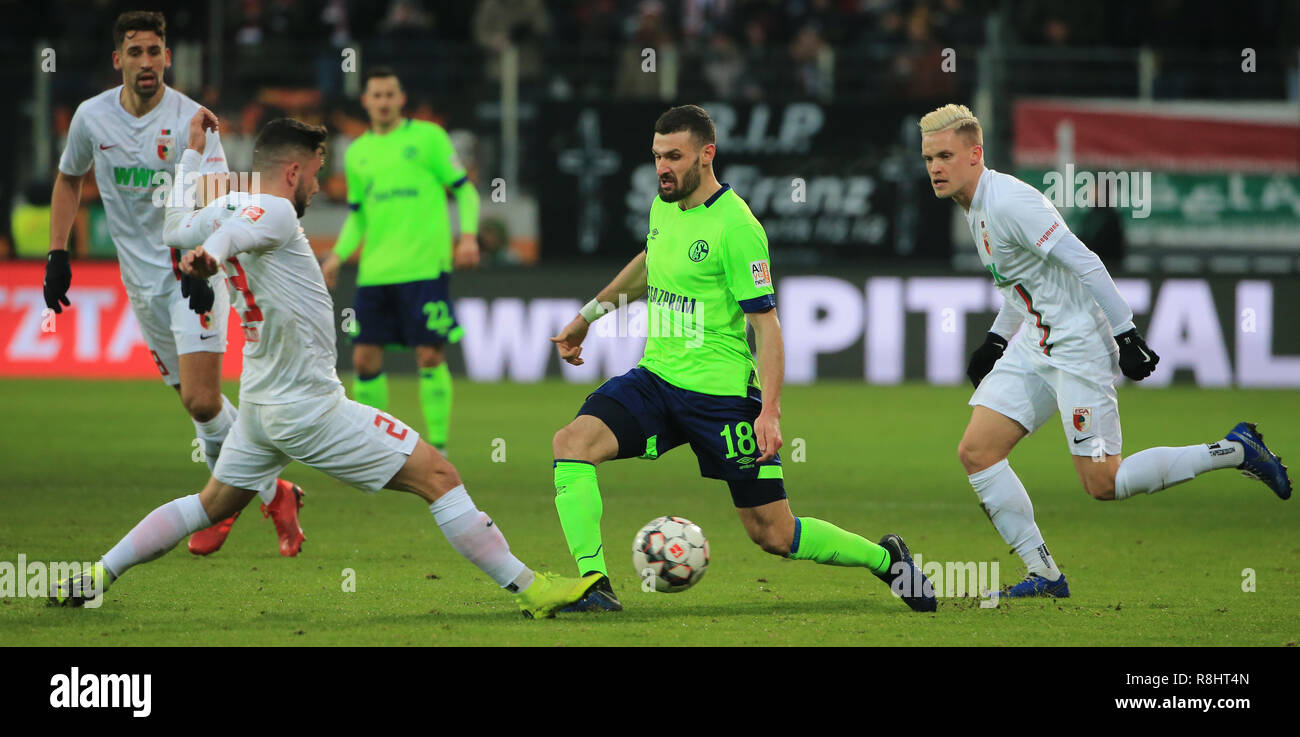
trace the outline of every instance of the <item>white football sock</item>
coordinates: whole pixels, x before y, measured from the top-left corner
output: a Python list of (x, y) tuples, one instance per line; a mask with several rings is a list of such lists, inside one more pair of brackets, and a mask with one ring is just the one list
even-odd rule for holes
[(192, 420), (196, 430), (196, 435), (204, 452), (206, 462), (210, 471), (214, 469), (225, 439), (237, 417), (237, 410), (231, 401), (223, 393), (222, 398), (223, 407), (221, 411), (209, 421), (203, 422)]
[(1235, 467), (1241, 464), (1244, 459), (1244, 450), (1239, 442), (1223, 440), (1215, 443), (1180, 447), (1157, 447), (1146, 449), (1124, 459), (1117, 472), (1115, 482), (1115, 499), (1121, 500), (1142, 492), (1150, 494), (1189, 480), (1202, 473), (1212, 470)]
[(1061, 576), (1033, 518), (1033, 507), (1025, 488), (1009, 465), (1008, 461), (1004, 459), (997, 464), (968, 476), (969, 480), (991, 521), (1006, 543), (1018, 553), (1031, 573), (1037, 574), (1051, 581), (1057, 580)]
[(155, 509), (144, 518), (101, 559), (113, 579), (119, 578), (128, 569), (138, 564), (150, 561), (162, 556), (187, 536), (212, 524), (207, 515), (197, 493), (173, 500)]
[(463, 485), (459, 485), (432, 503), (430, 509), (438, 525), (454, 549), (479, 568), (500, 586), (516, 592), (526, 589), (533, 581), (533, 572), (510, 552), (508, 544), (500, 530), (486, 514), (478, 510)]

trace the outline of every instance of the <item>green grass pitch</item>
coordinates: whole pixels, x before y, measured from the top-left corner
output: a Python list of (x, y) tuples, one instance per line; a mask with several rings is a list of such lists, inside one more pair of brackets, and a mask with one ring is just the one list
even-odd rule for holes
[[(973, 599), (942, 599), (937, 614), (913, 614), (867, 571), (777, 559), (748, 542), (723, 483), (700, 478), (690, 449), (680, 448), (657, 461), (626, 460), (600, 468), (607, 553), (624, 613), (567, 615), (548, 621), (524, 621), (508, 596), (449, 548), (420, 500), (394, 491), (369, 496), (295, 463), (284, 474), (309, 492), (302, 519), (308, 540), (297, 559), (279, 557), (273, 527), (249, 506), (223, 549), (209, 558), (192, 557), (182, 545), (161, 559), (129, 571), (96, 610), (49, 609), (37, 598), (0, 598), (0, 644), (74, 645), (165, 644), (638, 645), (843, 645), (1294, 644), (1300, 634), (1297, 503), (1279, 501), (1261, 484), (1222, 470), (1162, 493), (1118, 503), (1095, 502), (1081, 490), (1056, 425), (1051, 425), (1019, 446), (1010, 459), (1034, 500), (1038, 523), (1072, 587), (1072, 599), (1020, 601), (985, 610)], [(173, 393), (156, 382), (5, 380), (0, 385), (5, 431), (0, 450), (0, 561), (93, 561), (156, 505), (202, 488), (208, 470), (191, 460), (193, 429)], [(783, 411), (787, 488), (796, 514), (820, 517), (873, 539), (898, 531), (927, 561), (998, 561), (1003, 585), (1019, 580), (1024, 570), (984, 517), (956, 459), (955, 447), (968, 415), (966, 387), (872, 387), (848, 381), (786, 388)], [(476, 502), (500, 524), (518, 555), (536, 569), (575, 573), (552, 503), (550, 436), (573, 416), (590, 387), (553, 382), (539, 385), (475, 384), (459, 380), (450, 453)], [(1121, 388), (1126, 450), (1212, 441), (1241, 419), (1256, 420), (1275, 452), (1300, 458), (1300, 392), (1125, 388)], [(642, 593), (632, 571), (630, 540), (642, 524), (663, 513), (684, 516), (700, 524), (711, 541), (713, 564), (698, 586), (680, 595)], [(393, 412), (421, 429), (414, 379), (393, 377)], [(805, 462), (790, 462), (794, 443), (803, 442)], [(345, 570), (354, 572), (355, 592), (344, 592)], [(1251, 568), (1255, 591), (1242, 591)]]

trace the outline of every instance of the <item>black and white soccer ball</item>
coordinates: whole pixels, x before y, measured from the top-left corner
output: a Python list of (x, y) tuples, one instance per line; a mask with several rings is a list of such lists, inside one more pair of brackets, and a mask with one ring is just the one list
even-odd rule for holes
[(710, 560), (709, 544), (700, 527), (686, 519), (674, 516), (664, 516), (649, 522), (636, 535), (633, 546), (633, 562), (637, 575), (642, 580), (642, 590), (674, 593), (688, 590), (701, 579), (706, 571)]

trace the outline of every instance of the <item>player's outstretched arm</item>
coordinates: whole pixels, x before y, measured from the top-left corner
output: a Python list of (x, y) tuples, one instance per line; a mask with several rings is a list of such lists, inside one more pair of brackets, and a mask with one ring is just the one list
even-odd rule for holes
[(755, 435), (761, 455), (757, 462), (764, 462), (774, 457), (783, 444), (780, 428), (780, 403), (784, 374), (784, 350), (782, 333), (776, 310), (772, 308), (764, 312), (746, 314), (755, 334), (759, 377), (762, 389), (762, 409), (753, 424)]
[(556, 344), (561, 358), (572, 365), (582, 365), (581, 346), (591, 323), (617, 308), (620, 302), (629, 303), (639, 299), (646, 294), (648, 282), (644, 250), (630, 261), (606, 287), (600, 291), (560, 333), (549, 339)]

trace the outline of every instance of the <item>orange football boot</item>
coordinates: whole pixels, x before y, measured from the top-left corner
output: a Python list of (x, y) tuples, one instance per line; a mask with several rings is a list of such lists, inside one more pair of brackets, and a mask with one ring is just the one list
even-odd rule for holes
[(227, 538), (235, 521), (239, 515), (238, 511), (236, 514), (209, 527), (192, 534), (188, 542), (188, 548), (191, 553), (197, 555), (208, 555), (220, 549)]
[(261, 503), (260, 508), (263, 518), (270, 517), (274, 523), (279, 540), (280, 551), (283, 556), (292, 557), (298, 555), (305, 538), (298, 519), (298, 511), (303, 505), (304, 492), (297, 485), (282, 479), (276, 479), (276, 494), (271, 504)]

